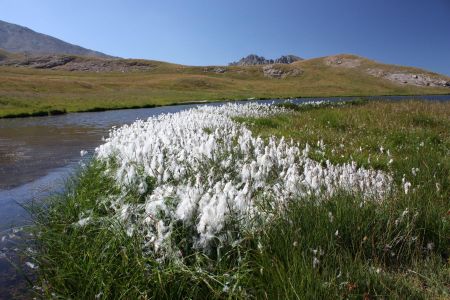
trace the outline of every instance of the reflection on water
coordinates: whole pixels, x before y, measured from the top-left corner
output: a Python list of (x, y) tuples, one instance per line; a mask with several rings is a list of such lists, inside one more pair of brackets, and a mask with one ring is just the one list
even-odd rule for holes
[(101, 139), (105, 131), (94, 127), (66, 126), (57, 128), (49, 126), (37, 125), (39, 126), (14, 128), (0, 128), (0, 136), (2, 137), (0, 141), (0, 189), (8, 189), (25, 183), (46, 175), (47, 171), (70, 164), (79, 154), (81, 149), (87, 149), (91, 150)]

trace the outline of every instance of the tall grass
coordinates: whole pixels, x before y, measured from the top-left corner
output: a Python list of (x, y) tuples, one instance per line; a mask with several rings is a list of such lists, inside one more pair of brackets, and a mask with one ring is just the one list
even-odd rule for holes
[(426, 298), (439, 295), (448, 295), (449, 278), (447, 261), (449, 245), (448, 236), (450, 230), (448, 223), (430, 222), (436, 218), (442, 219), (446, 208), (443, 203), (430, 205), (425, 212), (421, 198), (410, 198), (392, 199), (384, 204), (366, 203), (350, 195), (340, 195), (325, 203), (316, 203), (312, 201), (300, 201), (289, 206), (284, 213), (270, 226), (261, 230), (259, 234), (262, 251), (256, 251), (253, 258), (259, 270), (254, 279), (255, 285), (260, 284), (261, 288), (257, 294), (257, 298), (276, 299), (335, 299), (351, 297), (358, 298)]
[[(327, 200), (311, 197), (289, 202), (276, 209), (260, 204), (275, 217), (248, 232), (232, 223), (227, 225), (231, 235), (239, 236), (238, 243), (206, 253), (192, 247), (189, 237), (194, 233), (182, 224), (176, 226), (172, 239), (182, 249), (181, 260), (161, 259), (143, 252), (140, 235), (128, 235), (117, 220), (110, 217), (110, 211), (96, 200), (100, 197), (114, 197), (120, 193), (115, 181), (104, 174), (105, 166), (96, 159), (69, 182), (66, 193), (48, 199), (42, 206), (34, 208), (38, 274), (38, 285), (42, 287), (44, 297), (83, 299), (324, 299), (353, 298), (357, 299), (394, 298), (410, 299), (445, 298), (450, 296), (450, 210), (449, 116), (449, 104), (428, 104), (417, 102), (401, 103), (369, 103), (360, 105), (312, 108), (264, 119), (240, 119), (260, 134), (283, 136), (314, 145), (312, 153), (319, 160), (330, 159), (337, 163), (353, 158), (361, 165), (370, 165), (391, 172), (396, 179), (396, 192), (381, 202), (368, 201), (355, 194), (340, 193)], [(95, 221), (82, 226), (78, 222), (88, 210)], [(129, 201), (139, 201), (138, 195), (131, 189), (127, 195)], [(412, 183), (410, 191), (405, 195), (403, 176)], [(316, 144), (322, 139), (325, 147)]]
[[(245, 286), (244, 282), (248, 279), (248, 268), (240, 248), (229, 249), (214, 259), (202, 253), (193, 251), (186, 255), (185, 263), (170, 261), (158, 261), (142, 253), (142, 237), (138, 235), (129, 236), (118, 221), (108, 216), (108, 212), (98, 206), (96, 199), (101, 196), (119, 194), (112, 180), (103, 176), (104, 167), (101, 163), (93, 162), (69, 182), (68, 190), (65, 194), (50, 198), (41, 206), (32, 208), (35, 220), (37, 238), (36, 245), (39, 255), (35, 257), (39, 266), (38, 273), (45, 296), (55, 296), (63, 298), (86, 299), (98, 298), (103, 299), (178, 299), (191, 298), (195, 299), (222, 298), (225, 285), (236, 290), (238, 285)], [(91, 210), (96, 217), (97, 222), (84, 226), (78, 226), (77, 223), (83, 213)], [(232, 292), (237, 295), (244, 293), (243, 289)], [(178, 233), (180, 237), (184, 237), (181, 226)], [(181, 238), (178, 242), (180, 245), (187, 242)]]
[[(362, 166), (370, 166), (391, 172), (396, 180), (399, 191), (381, 203), (363, 202), (351, 195), (340, 195), (325, 203), (303, 202), (293, 203), (269, 230), (264, 229), (261, 235), (267, 244), (267, 250), (258, 253), (256, 260), (260, 261), (265, 286), (263, 296), (269, 298), (339, 298), (354, 297), (413, 298), (448, 297), (450, 278), (450, 158), (450, 105), (446, 103), (405, 102), (370, 102), (363, 105), (341, 106), (322, 108), (298, 108), (296, 113), (264, 119), (245, 119), (255, 133), (265, 136), (276, 135), (294, 139), (302, 143), (311, 143), (317, 160), (330, 160), (337, 164), (352, 159)], [(413, 191), (404, 195), (402, 181), (405, 177), (412, 182)], [(319, 258), (311, 250), (323, 251)], [(314, 256), (319, 262), (314, 269)]]

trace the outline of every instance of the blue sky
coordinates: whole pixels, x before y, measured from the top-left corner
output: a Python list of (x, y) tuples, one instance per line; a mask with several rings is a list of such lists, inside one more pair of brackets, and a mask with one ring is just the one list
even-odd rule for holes
[(270, 1), (262, 0), (163, 0), (159, 1), (143, 0), (79, 0), (75, 1), (53, 0), (0, 0), (0, 19), (28, 27), (36, 31), (48, 34), (69, 42), (116, 56), (153, 59), (191, 65), (222, 65), (252, 53), (272, 58), (285, 54), (294, 54), (306, 58), (310, 58), (340, 53), (357, 54), (387, 63), (415, 66), (450, 75), (450, 0), (299, 0), (295, 1), (285, 0)]

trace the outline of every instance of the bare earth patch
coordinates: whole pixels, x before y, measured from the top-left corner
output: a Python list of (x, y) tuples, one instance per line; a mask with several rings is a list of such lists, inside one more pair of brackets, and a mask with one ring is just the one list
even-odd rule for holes
[(418, 73), (418, 74), (407, 72), (390, 72), (379, 69), (372, 69), (370, 68), (366, 70), (368, 74), (376, 77), (383, 78), (395, 83), (403, 85), (425, 86), (438, 87), (450, 87), (450, 81), (440, 78), (433, 77), (429, 75), (425, 74)]
[(360, 66), (361, 64), (361, 59), (357, 58), (350, 58), (342, 56), (330, 56), (325, 59), (325, 64), (331, 66), (335, 66), (347, 68), (355, 68)]
[(262, 68), (265, 77), (274, 78), (279, 78), (283, 79), (287, 77), (291, 77), (298, 76), (302, 74), (302, 70), (295, 68), (286, 69), (285, 67), (281, 68), (280, 66), (274, 65), (267, 65)]

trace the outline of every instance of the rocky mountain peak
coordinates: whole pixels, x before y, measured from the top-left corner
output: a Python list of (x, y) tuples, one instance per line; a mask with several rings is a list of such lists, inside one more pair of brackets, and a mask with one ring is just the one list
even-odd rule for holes
[(230, 66), (241, 66), (258, 65), (275, 64), (273, 63), (286, 64), (290, 64), (296, 61), (301, 60), (303, 59), (299, 57), (294, 55), (285, 55), (280, 57), (276, 59), (266, 59), (265, 57), (256, 55), (257, 54), (251, 54), (241, 59), (240, 60), (235, 62), (229, 63)]
[(293, 55), (285, 55), (275, 59), (274, 63), (286, 64), (290, 64), (296, 61), (303, 60), (303, 59), (297, 56)]

